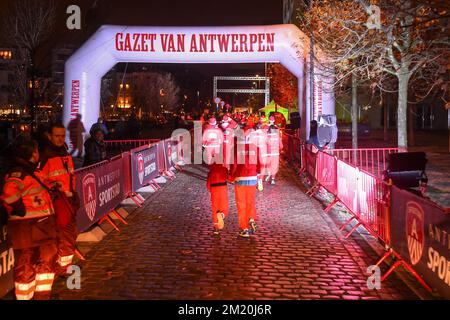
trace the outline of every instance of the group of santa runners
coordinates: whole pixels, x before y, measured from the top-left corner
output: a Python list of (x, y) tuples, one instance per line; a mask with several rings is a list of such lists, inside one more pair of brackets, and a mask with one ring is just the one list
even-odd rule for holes
[(257, 231), (257, 217), (255, 201), (256, 190), (263, 191), (263, 181), (274, 185), (279, 166), (279, 158), (282, 147), (280, 130), (275, 123), (275, 118), (271, 115), (268, 120), (264, 115), (258, 118), (239, 114), (224, 114), (219, 121), (214, 117), (210, 117), (203, 129), (202, 143), (204, 152), (204, 162), (208, 165), (209, 169), (207, 180), (207, 187), (211, 194), (212, 218), (214, 226), (213, 233), (219, 236), (224, 226), (224, 222), (229, 212), (228, 183), (234, 184), (235, 197), (240, 231), (239, 235), (244, 238), (248, 238)]

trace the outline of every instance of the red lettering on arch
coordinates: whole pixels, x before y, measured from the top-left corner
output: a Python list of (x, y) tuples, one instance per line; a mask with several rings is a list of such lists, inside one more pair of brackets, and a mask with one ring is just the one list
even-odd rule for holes
[(178, 34), (177, 37), (177, 52), (184, 52), (185, 50), (185, 34)]
[(239, 52), (248, 52), (247, 43), (247, 34), (241, 34), (239, 35), (240, 37), (240, 45)]
[(237, 52), (239, 51), (238, 42), (239, 34), (233, 34), (231, 35), (232, 39), (232, 43), (231, 52)]
[(263, 42), (264, 34), (259, 34), (257, 35), (258, 37), (258, 51), (261, 52), (265, 51), (265, 47), (263, 46)]
[(142, 34), (137, 33), (135, 34), (133, 34), (133, 51), (141, 51), (140, 41), (141, 35)]
[(254, 45), (256, 44), (257, 40), (257, 35), (255, 34), (250, 34), (250, 52), (254, 52)]
[(191, 38), (190, 48), (190, 52), (198, 52), (196, 41), (196, 37), (194, 33)]
[(266, 51), (274, 52), (274, 43), (275, 33), (268, 33), (267, 35), (266, 33), (267, 40), (267, 44)]
[(220, 53), (221, 52), (226, 52), (228, 49), (229, 38), (230, 36), (229, 34), (223, 35), (225, 34), (219, 34), (217, 35), (219, 46)]
[(121, 51), (123, 51), (123, 33), (117, 33), (116, 36), (116, 50)]
[(123, 51), (132, 51), (131, 45), (130, 34), (127, 33), (125, 37), (125, 38), (124, 44)]
[(205, 34), (200, 34), (199, 37), (199, 52), (207, 52), (207, 35)]

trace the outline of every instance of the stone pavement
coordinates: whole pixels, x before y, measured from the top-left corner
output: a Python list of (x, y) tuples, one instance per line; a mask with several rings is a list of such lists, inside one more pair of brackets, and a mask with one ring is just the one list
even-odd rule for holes
[(219, 239), (212, 235), (209, 195), (205, 185), (207, 168), (202, 166), (187, 166), (174, 181), (165, 185), (161, 191), (151, 194), (142, 208), (136, 209), (128, 218), (129, 226), (123, 226), (120, 233), (113, 231), (87, 253), (87, 262), (79, 263), (82, 270), (81, 290), (67, 290), (63, 278), (55, 282), (54, 299), (384, 299), (417, 299), (416, 295), (394, 274), (383, 284), (381, 290), (369, 290), (366, 284), (367, 276), (365, 272), (367, 266), (375, 263), (378, 257), (360, 245), (361, 237), (357, 234), (344, 241), (333, 220), (323, 212), (319, 202), (306, 196), (294, 172), (282, 167), (277, 186), (265, 185), (265, 191), (257, 193), (258, 233), (250, 239), (239, 238), (233, 190), (231, 185), (229, 191), (231, 211), (222, 235)]

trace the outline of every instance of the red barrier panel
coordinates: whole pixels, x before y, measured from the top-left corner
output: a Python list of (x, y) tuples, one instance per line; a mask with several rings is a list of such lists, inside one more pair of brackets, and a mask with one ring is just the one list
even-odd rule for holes
[(288, 162), (301, 169), (304, 168), (304, 162), (303, 156), (304, 152), (302, 152), (303, 147), (304, 143), (301, 139), (295, 136), (288, 134), (283, 133), (282, 138), (282, 142), (285, 147), (283, 149), (283, 153), (285, 158)]
[(8, 240), (8, 234), (6, 226), (6, 218), (4, 222), (0, 217), (0, 299), (6, 295), (14, 286), (13, 276), (14, 262), (14, 254), (13, 249)]
[(422, 278), (444, 297), (450, 300), (450, 248), (449, 244), (450, 236), (450, 216), (444, 212), (445, 210), (429, 200), (421, 197), (410, 192), (391, 186), (391, 213), (392, 247), (395, 252), (391, 252), (396, 256), (398, 260), (390, 270), (383, 276), (382, 281), (399, 265), (402, 265), (415, 275), (420, 282), (431, 291), (427, 284), (422, 279)]
[(165, 149), (165, 141), (161, 141), (157, 143), (158, 149), (158, 166), (160, 175), (161, 175), (167, 170), (168, 170), (166, 162)]
[(385, 187), (384, 183), (372, 175), (362, 171), (360, 171), (358, 175), (358, 204), (359, 206), (357, 215), (367, 229), (375, 236), (381, 239), (384, 243), (389, 244), (390, 241), (388, 211), (384, 203), (383, 187)]
[(77, 223), (78, 231), (82, 232), (97, 222), (118, 206), (127, 196), (124, 191), (124, 186), (125, 176), (123, 172), (123, 160), (122, 156), (118, 156), (109, 161), (105, 161), (76, 171), (76, 190), (80, 196), (81, 206), (77, 213)]
[(357, 180), (359, 174), (358, 169), (338, 159), (337, 164), (337, 196), (342, 203), (354, 214), (358, 214)]
[(123, 166), (124, 186), (124, 194), (129, 196), (132, 192), (131, 170), (131, 155), (130, 151), (128, 151), (123, 153), (122, 152)]
[(316, 179), (318, 183), (322, 186), (329, 192), (336, 196), (337, 192), (337, 159), (333, 156), (329, 154), (322, 152), (318, 152), (317, 157), (317, 162)]
[(143, 148), (134, 149), (130, 151), (131, 155), (131, 172), (132, 192), (135, 192), (139, 189), (151, 183), (153, 179), (157, 178), (159, 176), (158, 161), (157, 153), (158, 151), (158, 147), (155, 143), (154, 145), (150, 145)]
[(307, 173), (312, 177), (316, 177), (316, 167), (317, 155), (318, 149), (311, 145), (306, 145), (305, 150), (304, 148), (305, 154), (305, 168)]

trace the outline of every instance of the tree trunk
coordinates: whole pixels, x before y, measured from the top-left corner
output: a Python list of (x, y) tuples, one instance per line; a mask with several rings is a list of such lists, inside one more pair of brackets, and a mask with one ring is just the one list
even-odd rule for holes
[(389, 100), (387, 96), (382, 102), (383, 108), (383, 116), (384, 120), (383, 121), (384, 125), (383, 130), (383, 138), (384, 142), (388, 142), (389, 141), (388, 120), (389, 122), (388, 113), (389, 111), (388, 106)]
[(358, 148), (358, 109), (357, 88), (357, 78), (355, 74), (352, 74), (352, 112), (351, 116), (352, 120), (352, 148), (355, 148), (354, 149)]
[(30, 54), (30, 74), (31, 78), (30, 95), (30, 102), (29, 100), (30, 105), (30, 109), (31, 121), (32, 121), (31, 126), (31, 133), (34, 133), (34, 130), (37, 126), (36, 119), (35, 98), (35, 79), (36, 75), (35, 74), (35, 69), (34, 54), (32, 51)]
[(415, 146), (414, 127), (414, 123), (415, 115), (414, 117), (415, 110), (414, 105), (410, 104), (408, 108), (408, 125), (409, 137), (408, 135), (409, 146)]
[(400, 70), (398, 76), (398, 82), (399, 86), (398, 91), (398, 100), (397, 121), (398, 143), (398, 147), (402, 151), (406, 151), (408, 146), (407, 129), (407, 105), (408, 107), (407, 100), (408, 92), (409, 74), (405, 70)]

